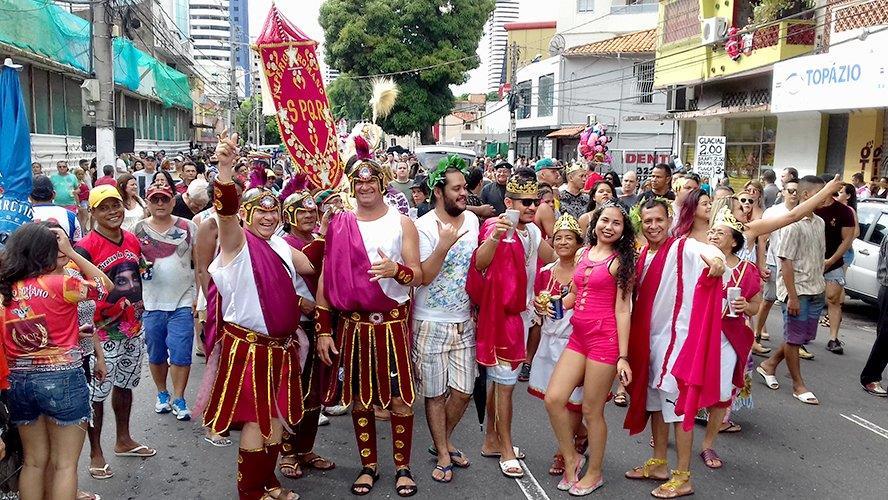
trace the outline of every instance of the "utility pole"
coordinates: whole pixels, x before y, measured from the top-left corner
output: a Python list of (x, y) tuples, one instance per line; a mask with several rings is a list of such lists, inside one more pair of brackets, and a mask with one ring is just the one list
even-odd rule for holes
[(237, 27), (234, 22), (234, 18), (231, 14), (231, 2), (230, 0), (228, 5), (229, 11), (230, 41), (230, 59), (229, 82), (229, 123), (231, 132), (236, 131), (237, 99), (237, 81), (236, 70), (237, 66), (236, 62), (237, 40), (236, 31), (237, 33)]
[(108, 22), (112, 15), (110, 0), (104, 0), (92, 4), (92, 56), (93, 71), (99, 87), (99, 99), (95, 106), (96, 118), (96, 158), (97, 166), (100, 172), (104, 165), (115, 165), (116, 160), (115, 141), (114, 96), (112, 33), (112, 25)]
[(507, 47), (509, 62), (508, 82), (511, 87), (509, 95), (510, 104), (509, 143), (509, 148), (508, 161), (514, 165), (517, 158), (517, 140), (516, 117), (518, 106), (513, 104), (518, 102), (516, 83), (517, 77), (518, 49), (517, 42), (512, 41), (511, 46)]

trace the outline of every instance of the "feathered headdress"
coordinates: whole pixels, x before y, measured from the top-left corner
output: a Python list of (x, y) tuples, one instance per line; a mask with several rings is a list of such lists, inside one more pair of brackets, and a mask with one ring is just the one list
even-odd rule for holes
[(266, 166), (260, 162), (253, 162), (251, 166), (251, 170), (248, 178), (247, 189), (260, 188), (265, 187), (268, 179), (266, 171)]
[(291, 195), (295, 193), (305, 191), (308, 186), (308, 179), (306, 175), (300, 172), (292, 176), (284, 185), (279, 196), (282, 201), (284, 201)]
[(372, 159), (372, 155), (370, 152), (370, 146), (366, 139), (362, 136), (358, 135), (354, 137), (355, 149), (355, 155), (359, 161), (370, 160)]
[(389, 115), (395, 104), (399, 91), (397, 84), (391, 78), (381, 78), (379, 79), (374, 79), (372, 83), (372, 95), (369, 102), (372, 110), (372, 120), (375, 124), (378, 118), (384, 118)]

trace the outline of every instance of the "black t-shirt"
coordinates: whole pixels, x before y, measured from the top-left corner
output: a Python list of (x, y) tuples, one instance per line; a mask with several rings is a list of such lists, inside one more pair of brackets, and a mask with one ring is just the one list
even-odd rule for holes
[[(854, 218), (852, 209), (844, 204), (834, 201), (831, 205), (819, 208), (815, 210), (815, 214), (822, 218), (825, 224), (825, 240), (826, 244), (825, 259), (827, 259), (833, 255), (842, 243), (842, 228), (849, 227), (854, 228)], [(824, 272), (829, 272), (842, 267), (845, 262), (840, 258)]]
[(491, 182), (483, 187), (481, 193), (481, 199), (483, 203), (491, 205), (495, 209), (497, 216), (505, 213), (506, 209), (504, 201), (505, 197), (506, 187), (495, 182)]
[(195, 215), (184, 201), (182, 193), (175, 196), (175, 204), (172, 210), (172, 215), (190, 220), (192, 220)]
[(648, 190), (641, 194), (636, 204), (638, 205), (643, 204), (651, 198), (660, 197), (673, 201), (674, 201), (676, 197), (675, 193), (671, 190), (667, 191), (664, 195), (658, 195), (651, 190)]

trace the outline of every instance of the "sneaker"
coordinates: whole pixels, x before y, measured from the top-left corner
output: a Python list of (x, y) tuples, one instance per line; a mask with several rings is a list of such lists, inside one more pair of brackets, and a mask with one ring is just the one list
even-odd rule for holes
[(882, 385), (878, 382), (872, 382), (861, 386), (865, 392), (881, 398), (888, 397), (888, 393)]
[(800, 359), (807, 360), (811, 360), (815, 358), (814, 354), (809, 352), (805, 347), (806, 346), (799, 346), (799, 355)]
[(162, 391), (157, 394), (155, 406), (155, 412), (159, 414), (163, 414), (168, 413), (172, 410), (170, 403), (170, 394), (166, 391)]
[(524, 363), (518, 376), (517, 380), (523, 382), (527, 382), (529, 379), (531, 367), (530, 363)]
[(319, 414), (318, 426), (325, 426), (330, 424), (330, 422), (329, 418), (322, 413)]
[(843, 344), (840, 340), (836, 339), (832, 339), (828, 341), (826, 349), (831, 352), (835, 354), (839, 354), (839, 355), (843, 354)]
[(346, 414), (348, 411), (348, 406), (342, 405), (337, 405), (333, 406), (325, 407), (322, 413), (328, 416), (340, 416)]
[(191, 413), (187, 406), (184, 398), (179, 398), (173, 402), (172, 407), (172, 412), (176, 417), (177, 420), (182, 421), (187, 421), (191, 419)]

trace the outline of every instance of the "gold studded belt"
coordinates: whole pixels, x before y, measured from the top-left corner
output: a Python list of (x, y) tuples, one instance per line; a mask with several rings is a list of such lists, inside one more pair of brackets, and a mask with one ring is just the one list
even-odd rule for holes
[(340, 317), (355, 323), (362, 323), (376, 325), (403, 321), (408, 318), (410, 303), (406, 302), (393, 309), (382, 312), (343, 312)]
[(269, 348), (287, 349), (294, 345), (298, 345), (298, 341), (295, 335), (289, 335), (285, 337), (272, 337), (240, 326), (232, 323), (226, 323), (224, 326), (224, 332), (232, 337), (248, 343), (260, 345)]

